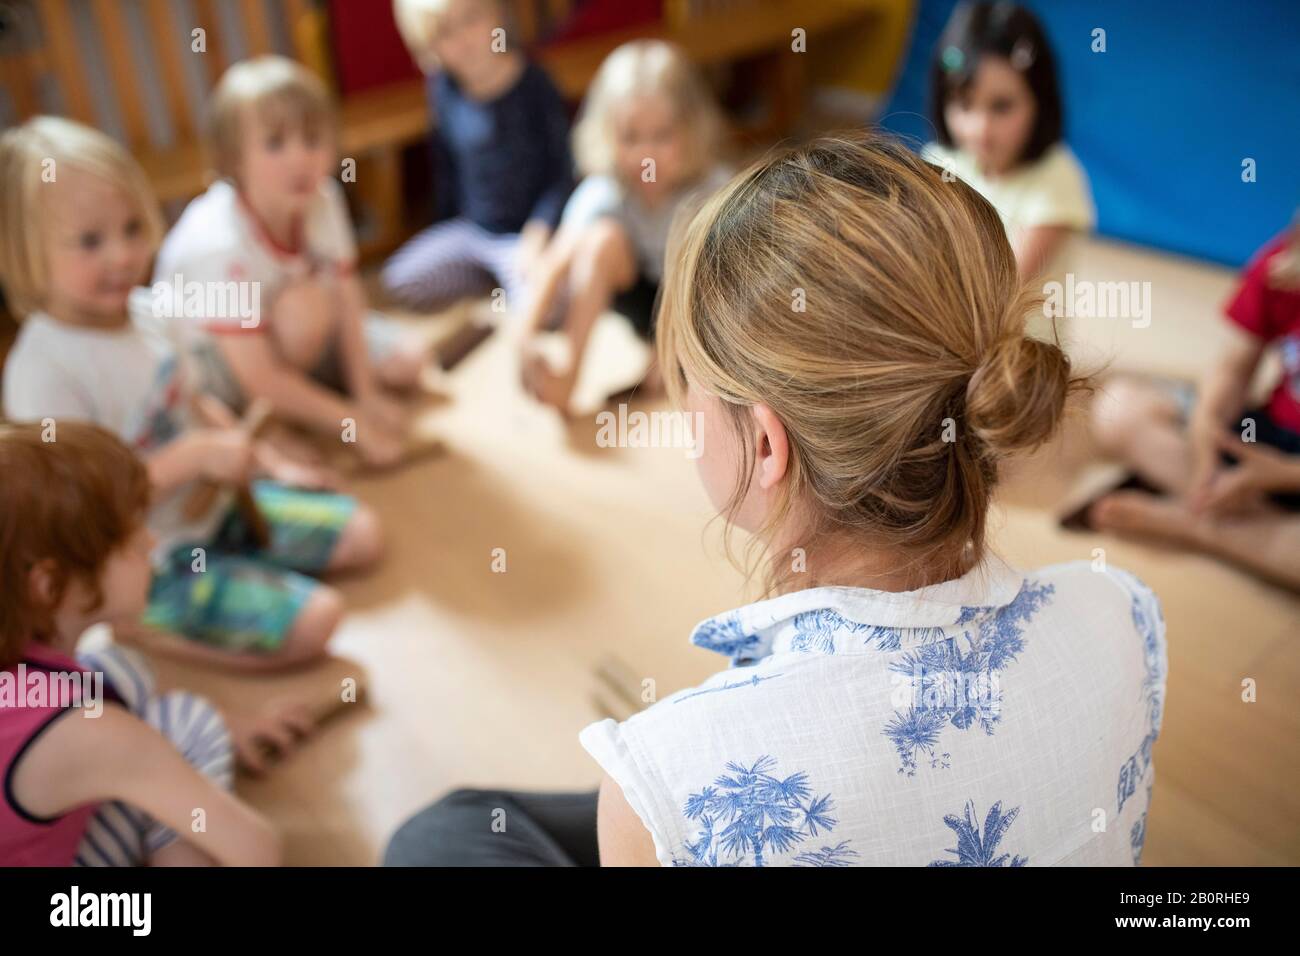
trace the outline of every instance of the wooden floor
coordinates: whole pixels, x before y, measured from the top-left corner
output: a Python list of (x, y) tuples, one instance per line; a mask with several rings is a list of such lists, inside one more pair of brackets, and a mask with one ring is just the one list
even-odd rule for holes
[[(717, 526), (705, 531), (711, 513), (682, 450), (598, 449), (591, 415), (570, 426), (523, 398), (507, 343), (492, 339), (452, 374), (453, 403), (426, 412), (422, 424), (448, 442), (449, 456), (355, 486), (386, 522), (391, 544), (384, 567), (370, 577), (340, 583), (352, 608), (333, 648), (345, 661), (328, 670), (231, 688), (229, 680), (198, 678), (217, 696), (263, 699), (298, 680), (334, 693), (342, 676), (364, 677), (367, 695), (347, 706), (298, 754), (263, 780), (241, 780), (239, 791), (285, 830), (291, 863), (368, 865), (377, 862), (387, 837), (406, 816), (449, 788), (470, 784), (550, 789), (592, 787), (599, 775), (575, 739), (586, 722), (627, 709), (596, 675), (603, 669), (639, 691), (647, 678), (661, 696), (715, 671), (720, 660), (685, 643), (695, 621), (744, 601), (742, 577), (721, 557)], [(1006, 558), (1025, 567), (1089, 557), (1101, 546), (1108, 561), (1139, 574), (1161, 597), (1168, 624), (1170, 670), (1165, 721), (1155, 754), (1157, 778), (1144, 863), (1169, 865), (1300, 864), (1300, 600), (1211, 561), (1097, 536), (1064, 534), (1054, 526), (1061, 499), (1093, 460), (1076, 419), (1056, 443), (1013, 471), (1000, 498), (992, 543)], [(1117, 262), (1156, 282), (1164, 317), (1183, 313), (1175, 298), (1191, 296), (1211, 317), (1232, 279), (1224, 270), (1175, 268), (1131, 250), (1103, 245), (1094, 254), (1108, 273)], [(600, 375), (582, 383), (589, 399), (636, 378), (639, 345), (615, 322), (597, 327)], [(1169, 350), (1195, 365), (1213, 334), (1213, 318), (1192, 330), (1163, 322), (1127, 352), (1150, 351), (1154, 372), (1179, 372)], [(1242, 702), (1242, 682), (1257, 683), (1257, 703)], [(492, 570), (497, 548), (504, 550), (505, 573)]]

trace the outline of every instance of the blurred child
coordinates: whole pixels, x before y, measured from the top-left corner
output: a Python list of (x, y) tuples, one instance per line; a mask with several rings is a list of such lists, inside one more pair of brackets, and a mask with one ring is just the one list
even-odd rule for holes
[(199, 337), (203, 388), (237, 410), (254, 397), (266, 397), (281, 416), (337, 438), (348, 419), (355, 423), (356, 449), (365, 461), (377, 465), (393, 464), (402, 457), (405, 426), (401, 407), (383, 394), (383, 386), (404, 389), (416, 385), (427, 348), (393, 321), (369, 313), (357, 272), (355, 243), (341, 187), (332, 174), (336, 160), (335, 110), (321, 82), (302, 66), (282, 57), (267, 56), (236, 63), (226, 71), (212, 94), (208, 134), (219, 181), (190, 203), (164, 241), (155, 267), (155, 283), (240, 288), (241, 306), (255, 301), (258, 314), (222, 305), (188, 316), (212, 335)]
[[(625, 315), (642, 338), (653, 341), (657, 298), (672, 219), (685, 200), (699, 198), (722, 186), (729, 172), (716, 160), (722, 144), (723, 119), (702, 77), (678, 49), (662, 41), (642, 40), (626, 43), (607, 56), (588, 91), (573, 137), (578, 170), (585, 176), (566, 205), (556, 238), (543, 257), (535, 289), (530, 290), (525, 336), (540, 330), (558, 298), (564, 307), (563, 328), (571, 348), (568, 368), (556, 372), (526, 345), (523, 369), (524, 386), (539, 400), (566, 412), (592, 326), (607, 307)], [(645, 384), (652, 389), (657, 384), (652, 372)]]
[(224, 414), (225, 423), (200, 428), (187, 364), (149, 311), (147, 290), (128, 308), (133, 288), (144, 278), (160, 232), (159, 213), (141, 169), (115, 141), (92, 129), (55, 117), (38, 117), (0, 136), (0, 284), (22, 325), (4, 369), (3, 413), (13, 420), (46, 422), (54, 429), (69, 421), (90, 421), (110, 429), (146, 459), (153, 493), (147, 521), (159, 542), (145, 623), (192, 638), (180, 644), (183, 656), (260, 670), (317, 658), (341, 617), (343, 604), (336, 591), (307, 576), (375, 563), (381, 545), (375, 514), (350, 496), (295, 488), (273, 481), (255, 481), (251, 491), (272, 535), (265, 550), (252, 544), (246, 518), (232, 506), (228, 490), (195, 516), (188, 503), (202, 481), (244, 485), (254, 467), (285, 481), (320, 486), (326, 477), (289, 460), (265, 442), (253, 442), (219, 403), (207, 403)]
[[(1123, 488), (1101, 498), (1087, 512), (1089, 523), (1095, 528), (1148, 535), (1232, 561), (1300, 591), (1300, 218), (1294, 227), (1262, 248), (1247, 267), (1225, 312), (1234, 333), (1229, 347), (1208, 372), (1189, 416), (1173, 395), (1125, 379), (1112, 383), (1094, 404), (1094, 433), (1105, 450), (1133, 468), (1144, 487)], [(1249, 408), (1249, 388), (1263, 355), (1270, 347), (1280, 350), (1283, 373), (1264, 407)]]
[(1008, 232), (1021, 275), (1027, 278), (1063, 269), (1059, 257), (1073, 234), (1090, 231), (1096, 223), (1086, 173), (1063, 141), (1063, 115), (1053, 52), (1039, 23), (1030, 12), (1009, 2), (962, 3), (953, 13), (935, 49), (931, 69), (931, 117), (938, 140), (925, 148), (923, 156), (975, 188), (996, 207)]
[(568, 115), (562, 99), (543, 70), (527, 59), (506, 31), (493, 38), (494, 29), (507, 30), (507, 11), (500, 0), (395, 0), (394, 9), (400, 30), (416, 62), (428, 75), (428, 93), (434, 120), (431, 144), (434, 161), (435, 224), (404, 245), (386, 265), (382, 277), (388, 292), (412, 307), (439, 310), (462, 298), (502, 287), (509, 310), (522, 308), (524, 285), (553, 231), (572, 186), (572, 166), (568, 146)]
[[(0, 803), (0, 860), (6, 865), (259, 865), (279, 862), (279, 839), (266, 821), (229, 792), (233, 770), (231, 736), (219, 713), (206, 701), (182, 691), (159, 696), (138, 655), (115, 648), (74, 660), (76, 640), (92, 623), (130, 623), (143, 611), (150, 585), (151, 535), (143, 521), (150, 493), (148, 472), (127, 446), (99, 427), (70, 421), (59, 423), (54, 441), (41, 424), (0, 424), (0, 588), (0, 678), (18, 693), (0, 696), (0, 775), (5, 781), (5, 798)], [(191, 815), (197, 806), (205, 810), (206, 826), (195, 831)]]

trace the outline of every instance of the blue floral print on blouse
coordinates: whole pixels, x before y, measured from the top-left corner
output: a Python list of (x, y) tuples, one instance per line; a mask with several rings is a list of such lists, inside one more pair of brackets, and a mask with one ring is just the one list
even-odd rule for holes
[[(1150, 805), (1152, 790), (1151, 780), (1152, 750), (1160, 730), (1163, 706), (1162, 693), (1164, 674), (1159, 635), (1162, 619), (1158, 604), (1144, 602), (1132, 584), (1131, 613), (1134, 625), (1143, 642), (1145, 673), (1142, 688), (1147, 718), (1147, 732), (1137, 750), (1121, 765), (1118, 776), (1116, 813), (1121, 812), (1125, 804), (1136, 792), (1141, 784), (1145, 783), (1146, 805), (1130, 833), (1130, 844), (1135, 865), (1140, 863), (1146, 832), (1146, 820)], [(1122, 572), (1116, 572), (1135, 585), (1137, 580)]]
[(894, 745), (900, 759), (899, 774), (915, 775), (919, 757), (924, 756), (932, 769), (948, 768), (950, 754), (939, 749), (941, 735), (950, 726), (962, 731), (978, 727), (991, 736), (1001, 717), (1003, 701), (1001, 673), (1024, 648), (1023, 631), (1037, 612), (1046, 606), (1055, 589), (1049, 584), (1036, 585), (1026, 582), (1013, 601), (1001, 608), (963, 608), (955, 625), (963, 628), (960, 634), (925, 644), (905, 653), (889, 667), (894, 673), (910, 679), (912, 703), (904, 710), (899, 710), (883, 730)]
[(945, 849), (956, 859), (939, 859), (927, 864), (932, 867), (1021, 867), (1029, 863), (1027, 858), (1007, 853), (998, 854), (999, 844), (1021, 811), (1019, 807), (1012, 808), (1003, 814), (1000, 801), (994, 804), (986, 816), (981, 829), (973, 801), (967, 801), (964, 816), (960, 818), (950, 814), (944, 816), (944, 822), (956, 835), (956, 847)]
[[(1013, 600), (1006, 605), (963, 607), (950, 627), (899, 628), (858, 623), (827, 607), (795, 614), (789, 644), (791, 650), (835, 655), (838, 649), (866, 647), (888, 652), (901, 651), (905, 640), (910, 649), (890, 665), (890, 670), (910, 681), (910, 703), (882, 728), (900, 757), (898, 773), (914, 777), (922, 759), (933, 769), (950, 768), (951, 753), (941, 748), (941, 737), (949, 727), (964, 731), (977, 727), (992, 736), (1004, 702), (1000, 675), (1024, 648), (1024, 629), (1053, 596), (1054, 585), (1024, 582)], [(771, 653), (775, 634), (769, 630), (752, 633), (734, 612), (702, 623), (691, 639), (696, 645), (728, 656), (735, 666), (749, 664)]]
[(702, 648), (716, 652), (731, 659), (733, 664), (748, 662), (770, 653), (770, 639), (763, 643), (757, 634), (748, 633), (735, 615), (727, 615), (705, 622), (697, 628), (692, 638), (693, 643)]
[[(959, 635), (941, 627), (903, 629), (868, 625), (850, 621), (832, 609), (824, 608), (795, 615), (790, 649), (835, 654), (838, 643), (851, 636), (882, 651), (900, 651), (905, 636), (911, 649), (890, 665), (890, 670), (910, 681), (911, 703), (905, 710), (898, 710), (883, 732), (889, 737), (900, 757), (899, 773), (914, 776), (921, 756), (935, 769), (950, 767), (950, 753), (940, 749), (941, 734), (950, 726), (964, 731), (977, 726), (991, 736), (1001, 715), (1003, 699), (1000, 683), (1001, 673), (1024, 648), (1023, 631), (1038, 611), (1045, 607), (1054, 591), (1052, 584), (1037, 585), (1026, 582), (1010, 603), (1000, 607), (963, 607), (952, 628), (961, 628)], [(744, 634), (737, 620), (729, 620), (735, 634)]]
[[(676, 866), (762, 866), (780, 856), (788, 855), (806, 841), (831, 831), (838, 822), (834, 815), (831, 795), (815, 796), (804, 771), (783, 778), (775, 775), (777, 760), (764, 754), (749, 766), (731, 760), (713, 784), (689, 795), (683, 809), (686, 818), (697, 822), (700, 828), (695, 840), (683, 844), (684, 855), (673, 859)], [(836, 844), (805, 850), (793, 858), (794, 866), (848, 866), (857, 854), (845, 840)]]

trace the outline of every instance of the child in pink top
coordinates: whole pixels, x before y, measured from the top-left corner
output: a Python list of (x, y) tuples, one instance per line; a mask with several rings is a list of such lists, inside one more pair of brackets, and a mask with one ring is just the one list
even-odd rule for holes
[[(134, 621), (144, 608), (150, 582), (152, 537), (143, 523), (150, 485), (145, 467), (120, 440), (95, 425), (51, 421), (0, 427), (0, 594), (0, 861), (0, 865), (135, 865), (274, 864), (280, 859), (279, 839), (266, 821), (228, 792), (233, 758), (230, 733), (212, 705), (185, 692), (159, 695), (137, 656), (115, 649), (73, 660), (76, 641), (92, 624)], [(194, 808), (204, 808), (204, 827), (195, 827)]]

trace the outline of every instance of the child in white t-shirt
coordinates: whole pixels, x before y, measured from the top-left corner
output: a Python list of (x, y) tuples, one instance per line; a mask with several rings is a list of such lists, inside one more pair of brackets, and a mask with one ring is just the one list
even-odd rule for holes
[(1062, 111), (1053, 54), (1041, 27), (1031, 13), (1011, 3), (963, 3), (954, 12), (935, 50), (931, 71), (931, 114), (939, 142), (926, 145), (923, 156), (981, 193), (1001, 215), (1022, 275), (1027, 278), (1064, 270), (1063, 255), (1074, 235), (1092, 230), (1096, 221), (1086, 173), (1062, 139)]
[(220, 180), (189, 205), (162, 245), (155, 268), (155, 296), (174, 305), (170, 312), (196, 321), (184, 323), (210, 334), (191, 340), (203, 371), (203, 388), (235, 407), (256, 396), (268, 399), (278, 414), (326, 434), (337, 435), (352, 422), (358, 451), (370, 464), (392, 464), (401, 456), (405, 426), (402, 407), (383, 395), (383, 386), (401, 389), (415, 386), (428, 350), (417, 336), (368, 311), (365, 295), (355, 271), (356, 249), (341, 187), (330, 175), (335, 147), (333, 108), (320, 81), (300, 65), (281, 57), (261, 57), (235, 64), (224, 74), (213, 94), (209, 135)]
[[(658, 295), (671, 223), (682, 206), (720, 187), (729, 176), (718, 161), (723, 119), (703, 79), (678, 48), (660, 41), (640, 40), (624, 44), (607, 57), (589, 88), (574, 134), (574, 154), (584, 178), (566, 204), (557, 233), (542, 255), (526, 315), (523, 368), (524, 387), (537, 399), (567, 413), (592, 326), (607, 308), (626, 316), (641, 337), (653, 342)], [(557, 306), (563, 306), (562, 329), (569, 343), (570, 359), (566, 367), (557, 371), (532, 347), (531, 335), (544, 327)], [(643, 387), (654, 389), (659, 376), (649, 369)]]
[[(149, 290), (137, 289), (156, 247), (162, 224), (143, 172), (119, 144), (95, 130), (55, 117), (38, 117), (0, 136), (0, 282), (23, 325), (3, 370), (3, 415), (15, 421), (43, 421), (56, 441), (61, 420), (89, 421), (110, 430), (145, 460), (153, 490), (147, 524), (158, 543), (145, 623), (190, 639), (174, 650), (192, 659), (256, 670), (292, 665), (319, 656), (342, 615), (341, 596), (313, 576), (375, 563), (381, 546), (377, 518), (351, 496), (321, 491), (329, 476), (291, 461), (266, 442), (253, 441), (224, 406), (207, 396), (205, 410), (218, 421), (201, 422), (188, 362), (153, 313)], [(258, 544), (246, 513), (234, 507), (228, 490), (205, 507), (193, 505), (195, 490), (206, 481), (228, 486), (247, 485), (255, 469), (275, 480), (251, 481), (251, 495), (269, 530), (269, 542)]]

